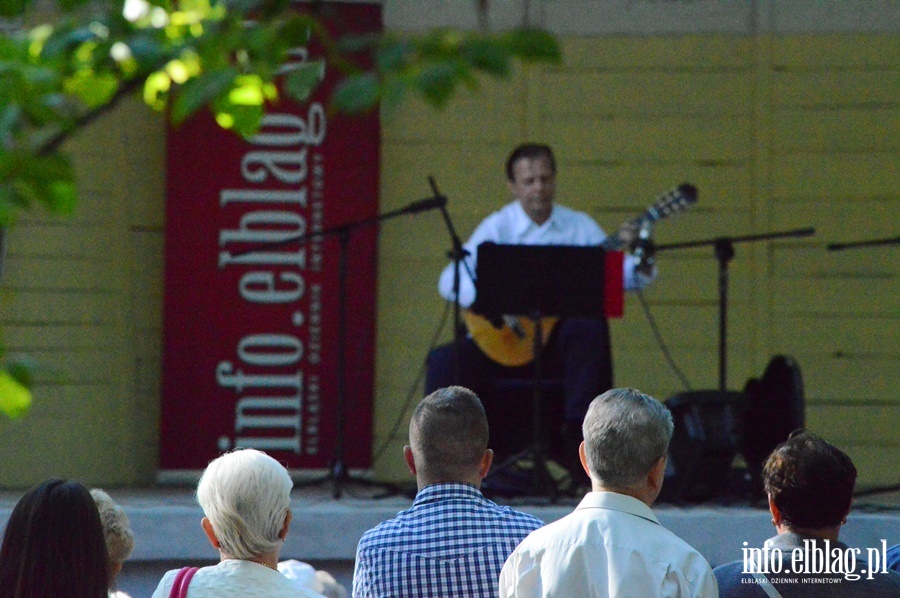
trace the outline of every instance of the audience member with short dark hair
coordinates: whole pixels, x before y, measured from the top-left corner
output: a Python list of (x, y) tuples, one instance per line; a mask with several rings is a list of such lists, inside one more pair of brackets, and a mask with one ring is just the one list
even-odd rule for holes
[[(204, 513), (201, 526), (211, 544), (220, 554), (220, 562), (214, 566), (199, 568), (189, 581), (189, 597), (194, 598), (276, 598), (299, 596), (321, 598), (321, 594), (303, 588), (277, 571), (278, 557), (289, 529), (292, 517), (290, 493), (293, 483), (285, 467), (267, 454), (253, 449), (239, 449), (214, 459), (207, 467), (198, 483), (197, 498)], [(153, 594), (154, 598), (168, 598), (180, 570), (173, 570), (166, 573)]]
[(718, 595), (715, 580), (708, 562), (700, 553), (659, 523), (651, 508), (662, 486), (673, 425), (671, 414), (660, 402), (635, 389), (611, 389), (591, 401), (582, 428), (584, 440), (579, 447), (580, 462), (591, 479), (592, 487), (573, 513), (530, 534), (510, 556), (502, 570), (499, 582), (501, 597), (693, 597), (714, 598)]
[(766, 541), (763, 548), (744, 549), (744, 559), (717, 567), (714, 572), (724, 598), (805, 597), (900, 597), (900, 577), (892, 572), (881, 572), (886, 564), (882, 562), (878, 572), (870, 571), (866, 549), (853, 549), (838, 540), (842, 525), (846, 523), (851, 506), (857, 471), (849, 456), (821, 438), (808, 432), (800, 432), (793, 435), (773, 451), (763, 466), (763, 482), (777, 535)]
[(0, 552), (0, 598), (107, 598), (109, 577), (108, 560), (102, 525), (97, 508), (88, 490), (78, 482), (59, 479), (51, 479), (29, 490), (14, 507), (6, 527)]
[(410, 444), (403, 448), (408, 468), (417, 480), (418, 492), (411, 508), (366, 532), (358, 544), (352, 594), (355, 598), (419, 597), (496, 597), (498, 574), (508, 555), (527, 534), (543, 524), (539, 519), (497, 504), (485, 498), (479, 490), (481, 482), (491, 467), (493, 453), (488, 447), (488, 424), (482, 404), (474, 392), (462, 387), (453, 386), (436, 390), (421, 401), (412, 416), (409, 429)]
[(108, 554), (110, 593), (110, 598), (130, 598), (126, 593), (115, 591), (115, 580), (122, 568), (125, 561), (131, 554), (134, 548), (134, 534), (132, 530), (126, 513), (104, 490), (94, 488), (89, 491), (95, 502), (101, 519)]

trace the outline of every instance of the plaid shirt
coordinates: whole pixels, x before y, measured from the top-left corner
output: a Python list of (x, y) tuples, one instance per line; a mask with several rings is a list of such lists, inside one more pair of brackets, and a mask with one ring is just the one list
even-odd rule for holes
[(410, 509), (366, 532), (358, 544), (353, 584), (353, 598), (496, 597), (498, 590), (499, 574), (506, 559), (528, 534), (544, 524), (538, 518), (495, 503), (487, 499), (472, 485), (460, 483), (440, 483), (427, 486), (419, 491)]

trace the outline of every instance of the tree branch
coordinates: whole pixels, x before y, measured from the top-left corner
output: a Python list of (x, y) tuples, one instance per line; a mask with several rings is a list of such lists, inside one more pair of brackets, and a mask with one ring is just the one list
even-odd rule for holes
[(58, 150), (61, 144), (77, 131), (93, 122), (116, 106), (123, 99), (142, 86), (146, 80), (146, 76), (142, 77), (136, 77), (124, 83), (115, 93), (108, 102), (83, 114), (74, 121), (71, 126), (50, 138), (36, 153), (40, 156), (45, 156)]

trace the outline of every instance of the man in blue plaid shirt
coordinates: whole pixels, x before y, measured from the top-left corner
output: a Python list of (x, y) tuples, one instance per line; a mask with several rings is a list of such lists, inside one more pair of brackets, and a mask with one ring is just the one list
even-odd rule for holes
[(405, 461), (417, 480), (418, 492), (411, 508), (367, 531), (358, 544), (353, 584), (353, 598), (497, 597), (499, 573), (508, 556), (529, 533), (544, 524), (536, 517), (501, 506), (485, 498), (478, 489), (492, 462), (494, 452), (488, 448), (488, 424), (481, 401), (472, 391), (457, 386), (436, 390), (420, 402), (412, 416), (409, 433), (410, 445), (404, 447)]

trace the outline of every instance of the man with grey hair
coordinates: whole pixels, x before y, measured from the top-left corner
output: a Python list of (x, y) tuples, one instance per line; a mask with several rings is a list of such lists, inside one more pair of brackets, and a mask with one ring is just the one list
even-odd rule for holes
[(542, 523), (539, 519), (497, 504), (485, 498), (478, 489), (492, 462), (493, 453), (488, 447), (488, 424), (482, 404), (474, 392), (462, 387), (450, 387), (436, 390), (421, 401), (412, 416), (409, 431), (410, 444), (403, 448), (408, 469), (416, 477), (418, 492), (411, 508), (366, 532), (358, 544), (353, 584), (353, 597), (358, 598), (462, 596), (492, 598), (496, 596), (497, 578), (505, 560), (519, 542)]
[(583, 424), (584, 439), (579, 448), (580, 461), (591, 479), (592, 488), (573, 513), (530, 534), (504, 564), (500, 578), (500, 597), (567, 596), (643, 596), (666, 597), (679, 596), (718, 597), (717, 585), (708, 562), (694, 549), (660, 524), (650, 507), (656, 499), (663, 483), (668, 446), (673, 430), (672, 416), (660, 402), (636, 390), (627, 388), (609, 390), (592, 401)]

